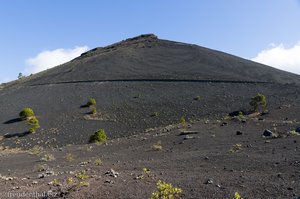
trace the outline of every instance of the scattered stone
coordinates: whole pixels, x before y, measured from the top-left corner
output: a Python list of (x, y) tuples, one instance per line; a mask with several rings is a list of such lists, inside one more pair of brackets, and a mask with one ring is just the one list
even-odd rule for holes
[(39, 173), (38, 178), (44, 178), (46, 176), (44, 174), (40, 174)]
[(201, 133), (197, 131), (181, 131), (179, 135), (188, 135)]
[(3, 176), (0, 175), (0, 179), (7, 181), (10, 181), (14, 179), (13, 177), (9, 177)]
[(240, 131), (238, 131), (237, 130), (236, 135), (242, 135), (244, 133)]
[(206, 184), (213, 184), (213, 180), (212, 179), (208, 179), (205, 183)]
[(34, 185), (38, 184), (38, 181), (33, 181), (32, 184)]
[(113, 184), (115, 182), (111, 180), (105, 180), (104, 184), (105, 183)]
[(265, 143), (271, 143), (271, 141), (270, 140), (266, 140)]
[(12, 190), (20, 189), (20, 187), (18, 186), (16, 187), (12, 187)]
[(193, 139), (195, 139), (195, 137), (188, 135), (187, 134), (184, 138), (184, 140)]
[(286, 189), (292, 191), (294, 189), (291, 187), (289, 187)]
[(82, 167), (87, 165), (88, 164), (92, 162), (90, 161), (86, 161), (82, 162), (78, 165)]
[(220, 188), (222, 187), (218, 184), (217, 183), (216, 187)]
[(270, 130), (267, 129), (263, 132), (263, 136), (266, 137), (271, 137), (275, 138), (279, 136), (278, 135)]
[(209, 160), (209, 158), (207, 156), (203, 159), (208, 160)]
[(54, 171), (48, 170), (44, 173), (49, 176), (51, 175), (54, 175), (55, 174)]
[(105, 174), (105, 175), (110, 176), (116, 178), (119, 176), (119, 173), (115, 171), (112, 169), (111, 168), (109, 172), (108, 170)]
[(173, 125), (169, 125), (161, 129), (161, 132), (164, 133), (169, 132), (174, 129), (174, 126)]
[(141, 174), (139, 175), (133, 179), (139, 180), (144, 178), (144, 176), (145, 175)]
[(38, 175), (38, 178), (45, 178), (46, 177), (55, 175), (54, 171), (50, 170), (46, 170), (45, 172)]
[(226, 122), (224, 122), (220, 125), (223, 126), (227, 126), (229, 124)]

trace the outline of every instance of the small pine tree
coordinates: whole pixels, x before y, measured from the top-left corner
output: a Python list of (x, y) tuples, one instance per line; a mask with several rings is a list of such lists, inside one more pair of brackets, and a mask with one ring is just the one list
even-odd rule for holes
[(28, 108), (24, 108), (19, 114), (19, 115), (22, 120), (26, 120), (31, 119), (29, 118), (34, 116), (34, 113), (32, 109), (27, 107)]
[(25, 77), (22, 73), (19, 73), (18, 75), (18, 79), (21, 79)]
[(87, 105), (90, 109), (92, 111), (89, 113), (94, 115), (97, 114), (97, 108), (96, 107), (97, 103), (95, 99), (94, 98), (90, 98), (87, 103)]
[(96, 106), (96, 100), (94, 98), (90, 98), (87, 103), (87, 106), (90, 106), (88, 107), (92, 106)]
[(267, 103), (266, 101), (266, 97), (262, 94), (258, 93), (256, 96), (252, 97), (250, 102), (249, 104), (253, 107), (254, 111), (257, 111), (259, 107), (262, 107), (264, 111), (266, 108)]
[(96, 143), (101, 144), (106, 142), (107, 137), (105, 132), (104, 129), (99, 129), (99, 130), (94, 133), (94, 134), (90, 136), (90, 138), (89, 142), (92, 143)]

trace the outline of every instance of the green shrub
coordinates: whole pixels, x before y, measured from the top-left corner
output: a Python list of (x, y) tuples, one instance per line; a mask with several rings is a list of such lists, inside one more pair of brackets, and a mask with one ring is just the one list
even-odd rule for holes
[(36, 129), (33, 127), (29, 129), (28, 132), (32, 134), (36, 132)]
[(41, 128), (40, 127), (39, 122), (35, 116), (32, 116), (28, 121), (28, 125), (32, 127), (29, 129), (30, 134), (31, 133), (35, 133), (37, 129)]
[(203, 98), (201, 96), (197, 96), (195, 97), (194, 98), (195, 101), (199, 101)]
[(95, 106), (92, 106), (90, 107), (91, 111), (90, 113), (94, 115), (97, 114), (97, 110)]
[(92, 106), (96, 106), (96, 100), (94, 98), (90, 98), (87, 103), (87, 106), (90, 106), (88, 107)]
[(243, 199), (239, 193), (237, 192), (235, 192), (234, 197), (234, 199)]
[(186, 125), (186, 121), (184, 117), (182, 116), (179, 121), (182, 126), (185, 127)]
[(152, 117), (158, 117), (159, 116), (159, 112), (155, 112), (150, 115)]
[(149, 199), (172, 199), (179, 198), (179, 196), (182, 192), (182, 189), (178, 188), (172, 186), (172, 184), (169, 184), (160, 180), (159, 180), (157, 184), (157, 191), (153, 192), (151, 198)]
[(86, 174), (86, 171), (84, 170), (81, 171), (76, 174), (76, 177), (81, 180), (84, 180), (89, 178), (90, 176)]
[(240, 110), (237, 116), (238, 120), (241, 121), (246, 119), (246, 118), (243, 112), (241, 111)]
[(156, 151), (158, 151), (162, 150), (163, 147), (162, 146), (161, 141), (156, 142), (158, 143), (152, 145), (152, 149)]
[(45, 154), (44, 157), (41, 158), (42, 161), (51, 161), (55, 160), (55, 157), (51, 154)]
[(34, 114), (34, 113), (32, 109), (27, 107), (28, 108), (24, 108), (19, 114), (19, 115), (22, 120), (26, 120), (35, 115)]
[(39, 125), (39, 123), (36, 117), (34, 116), (30, 117), (30, 119), (28, 120), (28, 124), (31, 125), (36, 126), (34, 125)]
[(92, 111), (89, 113), (95, 115), (97, 112), (96, 104), (97, 104), (95, 99), (94, 98), (90, 98), (87, 103), (87, 105), (90, 109)]
[(107, 138), (105, 131), (103, 129), (99, 129), (99, 130), (94, 133), (94, 134), (90, 136), (90, 138), (89, 142), (92, 143), (97, 143), (102, 144), (100, 143), (105, 143)]
[(291, 130), (293, 131), (289, 131), (288, 134), (290, 136), (300, 136), (300, 133), (295, 131), (296, 130)]
[(32, 109), (27, 107), (28, 108), (24, 108), (19, 114), (19, 115), (22, 120), (27, 120), (28, 122), (28, 124), (31, 128), (27, 131), (30, 133), (35, 133), (38, 128), (40, 128), (39, 122), (36, 117)]
[(267, 105), (266, 98), (263, 94), (258, 93), (257, 95), (251, 98), (250, 104), (254, 109), (254, 111), (257, 111), (260, 105), (263, 109), (264, 111), (266, 108), (266, 103)]

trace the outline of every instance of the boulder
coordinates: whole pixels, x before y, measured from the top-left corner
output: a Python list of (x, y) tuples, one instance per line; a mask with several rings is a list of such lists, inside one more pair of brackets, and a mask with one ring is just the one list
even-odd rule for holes
[(263, 136), (266, 137), (274, 137), (274, 138), (278, 136), (278, 135), (270, 130), (266, 129), (263, 133)]

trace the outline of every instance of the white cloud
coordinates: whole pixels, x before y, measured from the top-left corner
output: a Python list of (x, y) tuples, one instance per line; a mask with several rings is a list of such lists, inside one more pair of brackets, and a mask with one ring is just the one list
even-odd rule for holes
[(270, 48), (262, 51), (254, 58), (251, 60), (261, 63), (272, 66), (279, 69), (295, 73), (300, 74), (300, 42), (289, 48), (284, 46), (283, 44), (277, 45), (272, 44)]
[(83, 53), (87, 51), (89, 49), (87, 46), (77, 47), (73, 49), (57, 49), (49, 51), (43, 51), (38, 54), (34, 57), (28, 58), (26, 61), (26, 65), (28, 66), (25, 70), (26, 75), (27, 74), (36, 73), (53, 67), (67, 62), (79, 56)]

